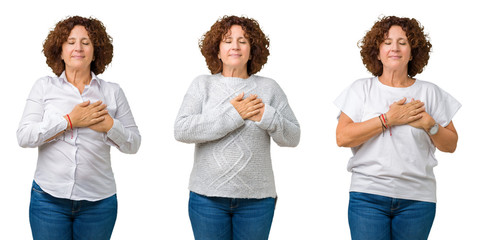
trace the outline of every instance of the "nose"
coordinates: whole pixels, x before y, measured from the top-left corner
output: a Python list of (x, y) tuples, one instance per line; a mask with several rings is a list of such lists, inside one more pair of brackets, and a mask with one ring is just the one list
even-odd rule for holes
[(77, 42), (76, 41), (74, 50), (77, 51), (83, 51), (83, 47), (81, 43), (82, 42)]
[(392, 45), (392, 49), (391, 47), (392, 51), (399, 51), (398, 42), (393, 42)]
[(237, 41), (233, 41), (232, 44), (232, 48), (235, 49), (239, 49), (239, 43)]

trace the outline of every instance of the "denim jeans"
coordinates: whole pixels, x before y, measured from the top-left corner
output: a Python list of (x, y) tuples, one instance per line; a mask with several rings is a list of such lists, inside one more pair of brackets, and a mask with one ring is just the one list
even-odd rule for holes
[(425, 240), (427, 239), (433, 223), (435, 215), (436, 207), (436, 203), (410, 200), (393, 198), (372, 194), (356, 192), (350, 192), (350, 196), (348, 214), (350, 231), (351, 231), (352, 240)]
[(268, 238), (274, 214), (276, 198), (252, 199), (213, 197), (209, 197), (190, 192), (189, 205), (189, 215), (194, 234), (195, 240), (246, 240), (265, 240)]
[(84, 200), (78, 201), (53, 197), (42, 190), (34, 180), (31, 192), (31, 198), (29, 216), (33, 239), (38, 240), (69, 240), (73, 239), (78, 240), (88, 239), (103, 240), (110, 239), (116, 219), (117, 213), (117, 201), (116, 194), (103, 200), (93, 202)]

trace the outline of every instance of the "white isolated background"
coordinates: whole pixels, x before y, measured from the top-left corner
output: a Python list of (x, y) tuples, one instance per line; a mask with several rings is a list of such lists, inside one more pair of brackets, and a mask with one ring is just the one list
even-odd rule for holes
[(0, 90), (1, 113), (0, 162), (0, 239), (31, 239), (28, 215), (30, 189), (36, 164), (37, 150), (19, 148), (15, 134), (29, 92), (36, 79), (53, 74), (46, 64), (41, 46), (48, 33), (58, 21), (73, 15), (92, 16), (101, 20), (114, 40), (114, 57), (112, 63), (100, 78), (120, 84), (125, 91), (142, 136), (142, 144), (138, 155), (125, 155), (112, 148), (112, 161), (118, 187), (119, 211), (112, 239), (193, 239), (187, 211), (189, 174), (192, 167), (194, 146), (174, 141), (173, 124), (184, 94), (195, 76), (209, 73), (198, 47), (198, 40), (218, 18), (224, 15), (243, 15), (257, 19), (263, 30), (271, 39), (269, 61), (258, 75), (274, 78), (283, 88), (300, 123), (302, 132), (301, 142), (297, 148), (272, 148), (273, 162), (279, 199), (269, 239), (350, 239), (347, 218), (348, 192), (350, 175), (345, 168), (351, 153), (349, 149), (337, 147), (335, 141), (336, 118), (338, 111), (332, 102), (342, 90), (356, 79), (371, 76), (362, 64), (357, 43), (380, 16), (393, 15), (417, 18), (424, 25), (434, 47), (428, 66), (417, 78), (435, 83), (458, 99), (464, 105), (453, 120), (459, 134), (458, 148), (454, 154), (437, 153), (439, 164), (435, 171), (438, 182), (438, 199), (436, 219), (429, 239), (473, 239), (476, 235), (477, 198), (476, 111), (478, 37), (476, 12), (471, 1), (418, 1), (414, 0), (392, 1), (263, 1), (253, 0), (231, 1), (142, 1), (102, 1), (94, 0), (72, 1), (3, 1), (0, 5), (0, 71), (2, 79)]

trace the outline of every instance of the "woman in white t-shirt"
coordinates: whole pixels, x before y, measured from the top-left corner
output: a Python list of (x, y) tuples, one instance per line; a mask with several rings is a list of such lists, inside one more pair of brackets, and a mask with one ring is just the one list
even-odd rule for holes
[(444, 152), (455, 152), (458, 136), (451, 119), (462, 105), (457, 100), (434, 84), (412, 78), (421, 72), (428, 62), (431, 45), (419, 22), (413, 19), (388, 16), (377, 21), (369, 32), (365, 35), (360, 44), (363, 63), (375, 77), (357, 80), (340, 95), (335, 101), (336, 106), (341, 110), (336, 131), (337, 144), (341, 147), (351, 147), (353, 154), (348, 164), (348, 169), (352, 174), (348, 215), (352, 240), (371, 239), (411, 239), (418, 240), (427, 238), (434, 220), (436, 204), (436, 185), (433, 169), (437, 164), (434, 154), (436, 148)]

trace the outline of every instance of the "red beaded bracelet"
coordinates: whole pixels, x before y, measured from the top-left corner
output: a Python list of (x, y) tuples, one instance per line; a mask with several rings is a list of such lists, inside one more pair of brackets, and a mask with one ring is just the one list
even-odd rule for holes
[[(72, 131), (73, 129), (73, 126), (71, 120), (69, 116), (69, 114), (66, 114), (67, 117), (69, 122), (70, 128)], [(73, 131), (71, 133), (71, 139), (73, 139)]]

